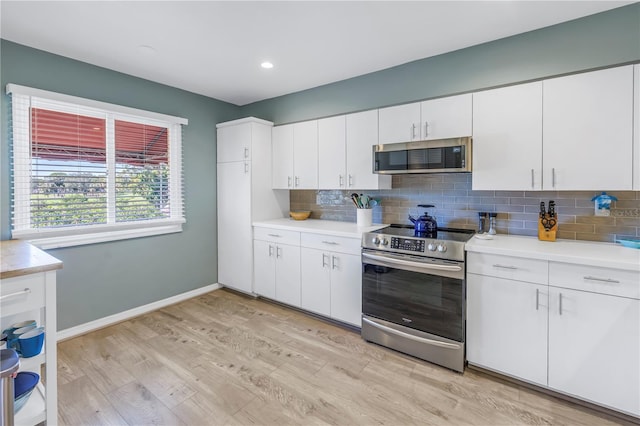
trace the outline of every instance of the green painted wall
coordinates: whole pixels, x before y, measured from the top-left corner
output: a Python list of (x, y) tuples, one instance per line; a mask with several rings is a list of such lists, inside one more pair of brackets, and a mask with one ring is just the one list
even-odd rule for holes
[(377, 72), (245, 106), (241, 109), (244, 115), (254, 115), (281, 124), (398, 104), (526, 81), (612, 65), (640, 61), (640, 3), (631, 5), (561, 24), (406, 64)]
[(190, 124), (185, 128), (183, 141), (186, 215), (187, 222), (182, 233), (59, 249), (48, 251), (64, 262), (64, 268), (58, 274), (58, 329), (64, 329), (217, 282), (216, 191), (216, 123), (239, 118), (239, 107), (227, 103), (69, 59), (2, 40), (1, 49), (0, 80), (2, 84), (0, 162), (0, 228), (2, 239), (10, 238), (8, 130), (9, 98), (3, 93), (7, 83), (13, 83), (187, 118)]

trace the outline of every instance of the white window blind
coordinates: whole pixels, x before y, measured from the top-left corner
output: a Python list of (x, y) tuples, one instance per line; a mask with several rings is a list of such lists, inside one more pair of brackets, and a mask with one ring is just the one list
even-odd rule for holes
[(13, 173), (12, 233), (14, 238), (27, 238), (49, 248), (180, 231), (184, 218), (182, 192), (182, 125), (187, 123), (184, 119), (8, 84), (7, 92), (11, 94), (12, 161)]

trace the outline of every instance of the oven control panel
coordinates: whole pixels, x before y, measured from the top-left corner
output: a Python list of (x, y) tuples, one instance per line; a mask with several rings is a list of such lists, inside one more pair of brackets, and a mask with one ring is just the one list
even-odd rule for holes
[(395, 249), (413, 252), (425, 253), (425, 241), (420, 239), (401, 238), (397, 237), (392, 237), (390, 247), (391, 249)]

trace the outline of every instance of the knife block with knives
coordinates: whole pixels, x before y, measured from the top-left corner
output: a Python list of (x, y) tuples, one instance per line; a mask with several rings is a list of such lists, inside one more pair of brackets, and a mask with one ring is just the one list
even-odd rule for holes
[(558, 227), (557, 214), (555, 211), (555, 203), (552, 199), (549, 203), (548, 210), (545, 209), (545, 202), (540, 202), (540, 208), (538, 224), (538, 238), (542, 241), (555, 241)]

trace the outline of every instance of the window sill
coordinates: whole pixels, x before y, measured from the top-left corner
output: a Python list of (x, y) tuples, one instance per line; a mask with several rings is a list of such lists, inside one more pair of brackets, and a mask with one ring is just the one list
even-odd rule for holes
[(99, 243), (129, 239), (181, 232), (182, 230), (182, 223), (159, 226), (112, 231), (60, 236), (55, 236), (39, 238), (38, 237), (32, 238), (26, 237), (18, 238), (28, 240), (30, 243), (43, 250), (77, 246)]

